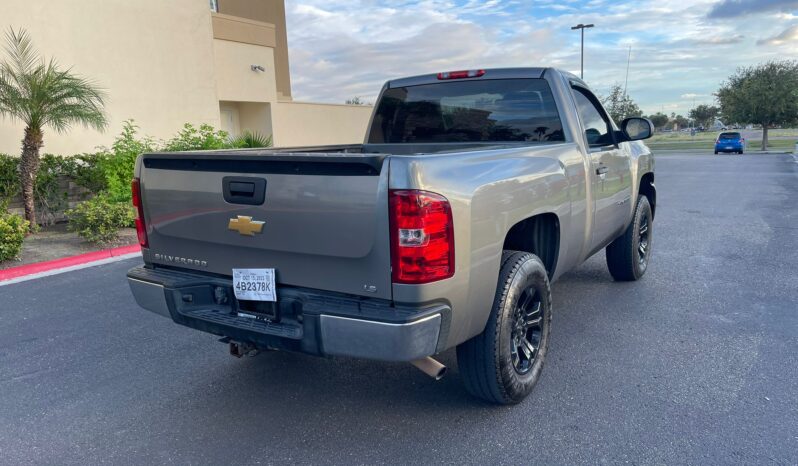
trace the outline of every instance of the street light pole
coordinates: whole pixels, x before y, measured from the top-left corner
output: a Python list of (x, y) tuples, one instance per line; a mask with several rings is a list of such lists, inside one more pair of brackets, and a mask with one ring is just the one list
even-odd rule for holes
[(583, 24), (582, 23), (570, 28), (573, 30), (577, 30), (577, 29), (581, 30), (581, 57), (580, 74), (580, 78), (584, 79), (584, 31), (585, 29), (594, 27), (594, 24)]

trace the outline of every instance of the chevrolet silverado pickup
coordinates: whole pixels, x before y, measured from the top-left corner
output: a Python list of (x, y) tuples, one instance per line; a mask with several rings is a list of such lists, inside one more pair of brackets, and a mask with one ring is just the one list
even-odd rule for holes
[(650, 260), (656, 197), (653, 156), (641, 140), (651, 136), (652, 124), (644, 118), (628, 118), (616, 125), (583, 80), (551, 67), (457, 71), (392, 80), (381, 91), (363, 144), (283, 149), (278, 148), (143, 154), (138, 158), (132, 188), (144, 265), (129, 270), (128, 282), (138, 305), (182, 325), (219, 336), (236, 356), (270, 350), (296, 351), (319, 356), (346, 356), (376, 360), (411, 362), (432, 377), (441, 377), (446, 368), (431, 356), (456, 347), (458, 366), (468, 392), (498, 405), (520, 402), (540, 378), (549, 345), (552, 309), (550, 283), (604, 248), (611, 277), (621, 282), (643, 277)]

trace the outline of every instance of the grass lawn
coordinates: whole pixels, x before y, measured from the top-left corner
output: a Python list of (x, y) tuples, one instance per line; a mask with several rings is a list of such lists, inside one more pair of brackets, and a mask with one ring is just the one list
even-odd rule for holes
[[(688, 133), (657, 133), (650, 139), (644, 142), (653, 149), (700, 149), (713, 150), (716, 137), (719, 132), (714, 131), (700, 132), (692, 136)], [(768, 150), (793, 150), (798, 139), (798, 129), (774, 129), (769, 131)], [(746, 150), (761, 150), (761, 130), (739, 130), (747, 138), (746, 145)]]
[[(720, 131), (708, 131), (696, 133), (694, 137), (687, 133), (678, 132), (666, 133), (658, 132), (648, 141), (653, 142), (669, 142), (692, 141), (714, 141)], [(798, 139), (798, 129), (773, 129), (768, 132), (769, 139), (785, 137), (789, 138)], [(761, 130), (728, 130), (742, 132), (744, 136), (750, 137), (752, 133), (757, 135), (756, 139), (761, 140)]]
[[(714, 139), (709, 140), (681, 141), (657, 141), (653, 140), (644, 141), (646, 145), (653, 149), (679, 150), (680, 149), (705, 149), (710, 151), (714, 150)], [(783, 150), (792, 151), (795, 146), (796, 140), (792, 139), (769, 140), (768, 147), (769, 150)], [(748, 140), (746, 144), (746, 150), (761, 150), (761, 140)]]

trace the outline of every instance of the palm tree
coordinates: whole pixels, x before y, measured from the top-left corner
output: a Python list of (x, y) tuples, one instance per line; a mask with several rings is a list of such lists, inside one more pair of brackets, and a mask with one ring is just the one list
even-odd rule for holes
[(245, 130), (241, 134), (236, 137), (231, 137), (228, 141), (231, 146), (235, 148), (260, 148), (271, 147), (273, 143), (271, 135), (267, 136), (257, 131)]
[(36, 51), (27, 32), (10, 28), (5, 35), (7, 59), (0, 63), (0, 117), (8, 117), (25, 125), (20, 164), (20, 175), (26, 219), (30, 221), (31, 229), (36, 227), (36, 219), (34, 197), (34, 185), (40, 162), (40, 150), (43, 145), (44, 127), (49, 127), (59, 133), (66, 132), (74, 123), (101, 130), (107, 126), (107, 120), (104, 111), (104, 93), (87, 79), (72, 74), (70, 69), (62, 69), (54, 59), (47, 61)]

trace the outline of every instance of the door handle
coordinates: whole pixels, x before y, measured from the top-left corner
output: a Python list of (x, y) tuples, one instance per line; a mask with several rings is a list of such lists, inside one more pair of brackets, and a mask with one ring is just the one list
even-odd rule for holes
[(599, 175), (604, 175), (608, 172), (608, 168), (606, 166), (602, 165), (596, 169), (596, 174)]

